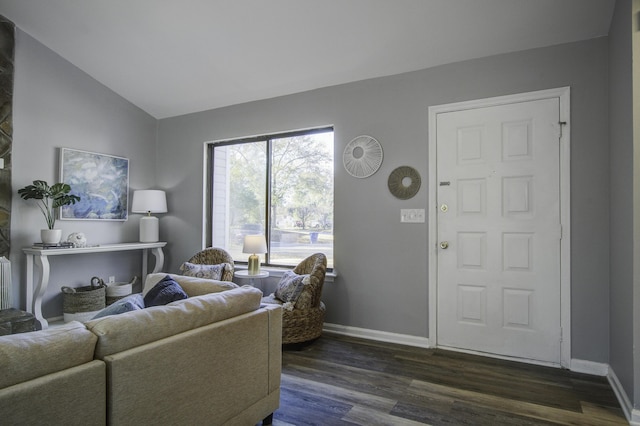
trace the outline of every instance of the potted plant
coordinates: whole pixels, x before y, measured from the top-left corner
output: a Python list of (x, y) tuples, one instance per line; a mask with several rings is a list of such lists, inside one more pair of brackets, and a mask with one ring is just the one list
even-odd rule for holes
[(41, 229), (41, 238), (43, 243), (50, 244), (56, 244), (60, 242), (61, 236), (61, 229), (54, 229), (56, 219), (54, 209), (64, 206), (74, 204), (80, 200), (80, 196), (69, 194), (71, 188), (68, 184), (62, 183), (56, 183), (50, 186), (46, 181), (36, 180), (32, 184), (18, 190), (18, 194), (25, 200), (33, 199), (37, 200), (37, 204), (44, 216), (47, 223), (48, 229)]

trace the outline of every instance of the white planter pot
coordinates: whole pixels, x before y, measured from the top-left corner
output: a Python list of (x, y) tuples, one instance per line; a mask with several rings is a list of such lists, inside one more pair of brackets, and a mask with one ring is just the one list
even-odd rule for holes
[(42, 229), (41, 232), (41, 237), (42, 243), (49, 244), (56, 244), (60, 242), (62, 234), (62, 231), (59, 229)]

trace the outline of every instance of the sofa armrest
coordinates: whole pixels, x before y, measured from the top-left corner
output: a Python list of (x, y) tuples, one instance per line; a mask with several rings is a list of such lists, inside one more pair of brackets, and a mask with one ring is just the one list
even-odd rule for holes
[(282, 355), (282, 307), (279, 305), (264, 305), (261, 307), (268, 311), (269, 321), (269, 391), (272, 392), (276, 390), (280, 387), (281, 381)]
[(280, 327), (281, 315), (278, 308), (263, 308), (106, 356), (109, 386), (107, 400), (108, 417), (112, 424), (255, 424), (278, 408), (281, 365)]

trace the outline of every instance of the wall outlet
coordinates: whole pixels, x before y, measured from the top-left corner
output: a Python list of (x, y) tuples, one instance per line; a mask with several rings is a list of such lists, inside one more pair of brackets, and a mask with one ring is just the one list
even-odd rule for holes
[(425, 209), (401, 209), (401, 223), (425, 223)]
[(114, 283), (115, 281), (115, 276), (109, 276), (108, 278), (108, 282), (110, 283)]

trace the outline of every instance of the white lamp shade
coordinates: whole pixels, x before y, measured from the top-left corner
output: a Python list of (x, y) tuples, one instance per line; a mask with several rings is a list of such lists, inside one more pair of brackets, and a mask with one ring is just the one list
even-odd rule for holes
[(167, 213), (167, 208), (166, 195), (164, 191), (160, 190), (136, 190), (133, 194), (133, 198), (131, 210), (134, 213)]
[(246, 235), (244, 239), (243, 253), (250, 253), (254, 254), (259, 253), (266, 253), (267, 249), (266, 240), (264, 235)]

